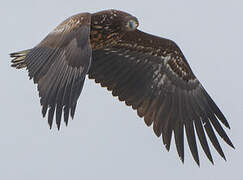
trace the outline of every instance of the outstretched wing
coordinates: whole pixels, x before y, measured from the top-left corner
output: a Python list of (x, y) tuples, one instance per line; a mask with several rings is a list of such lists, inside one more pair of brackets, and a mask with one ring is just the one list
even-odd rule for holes
[(48, 109), (48, 122), (51, 128), (55, 111), (56, 113), (56, 122), (59, 130), (61, 122), (62, 112), (64, 112), (64, 120), (66, 124), (68, 123), (69, 113), (72, 117), (74, 116), (77, 100), (81, 92), (84, 83), (85, 77), (88, 71), (91, 61), (90, 31), (91, 15), (88, 13), (83, 13), (71, 17), (65, 20), (50, 33), (42, 42), (32, 49), (29, 50), (25, 57), (22, 52), (18, 53), (12, 53), (11, 56), (16, 58), (12, 62), (15, 67), (19, 68), (27, 66), (30, 78), (33, 78), (34, 82), (38, 84), (38, 87), (43, 116), (45, 116)]
[(139, 116), (144, 118), (145, 122), (149, 127), (153, 122), (153, 130), (158, 137), (162, 136), (163, 141), (168, 151), (170, 147), (172, 132), (174, 132), (175, 141), (178, 153), (182, 161), (184, 161), (184, 127), (186, 133), (188, 144), (195, 161), (199, 164), (199, 160), (194, 128), (195, 129), (201, 145), (209, 160), (213, 163), (213, 161), (205, 134), (205, 130), (213, 145), (221, 156), (225, 158), (224, 154), (216, 137), (214, 129), (216, 130), (220, 137), (222, 137), (226, 143), (233, 147), (233, 145), (221, 126), (219, 120), (229, 129), (229, 124), (217, 106), (204, 89), (192, 72), (184, 56), (176, 44), (169, 40), (153, 36), (137, 30), (125, 34), (117, 44), (110, 47), (108, 46), (102, 49), (93, 50), (93, 58), (91, 67), (89, 71), (89, 78), (93, 79), (102, 86), (112, 91), (113, 96), (118, 96), (119, 100), (124, 101), (128, 105), (137, 110)]

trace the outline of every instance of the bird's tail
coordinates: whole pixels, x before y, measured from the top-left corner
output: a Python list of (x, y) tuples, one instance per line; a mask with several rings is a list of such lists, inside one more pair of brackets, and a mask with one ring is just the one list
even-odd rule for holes
[(25, 50), (17, 52), (11, 53), (10, 56), (12, 58), (11, 63), (12, 63), (11, 66), (16, 68), (17, 69), (25, 68), (26, 67), (26, 63), (25, 60), (26, 56), (30, 50), (30, 49), (26, 50)]

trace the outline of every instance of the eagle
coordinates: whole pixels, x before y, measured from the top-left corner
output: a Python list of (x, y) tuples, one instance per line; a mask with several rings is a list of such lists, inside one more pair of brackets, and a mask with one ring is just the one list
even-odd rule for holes
[(222, 125), (230, 129), (229, 124), (223, 114), (195, 76), (185, 57), (180, 49), (174, 41), (146, 33), (137, 29), (139, 23), (137, 18), (128, 13), (113, 9), (101, 11), (96, 13), (79, 13), (68, 18), (60, 24), (42, 40), (39, 44), (32, 48), (27, 50), (11, 53), (11, 66), (18, 69), (27, 68), (29, 77), (37, 84), (39, 94), (43, 117), (48, 116), (48, 122), (51, 129), (54, 119), (59, 130), (62, 118), (67, 126), (69, 117), (74, 117), (77, 102), (82, 90), (86, 76), (111, 91), (113, 96), (118, 96), (119, 101), (125, 101), (125, 104), (136, 110), (139, 117), (143, 117), (147, 127), (152, 125), (154, 133), (157, 137), (161, 137), (163, 143), (168, 151), (170, 149), (172, 134), (174, 134), (175, 145), (179, 156), (182, 162), (184, 162), (184, 130), (186, 135), (187, 140), (191, 153), (196, 163), (200, 165), (196, 138), (196, 134), (203, 150), (210, 161), (214, 163), (208, 143), (208, 137), (216, 150), (222, 158), (226, 159), (215, 132), (230, 146), (234, 148)]

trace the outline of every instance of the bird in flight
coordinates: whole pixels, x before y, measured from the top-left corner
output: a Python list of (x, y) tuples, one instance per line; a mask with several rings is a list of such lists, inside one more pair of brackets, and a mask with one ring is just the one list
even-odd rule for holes
[(161, 136), (163, 143), (169, 152), (172, 134), (173, 133), (178, 154), (183, 163), (184, 161), (184, 130), (186, 135), (188, 144), (193, 157), (199, 166), (199, 157), (195, 134), (196, 134), (203, 150), (209, 160), (213, 163), (213, 160), (208, 143), (207, 137), (218, 153), (225, 159), (225, 156), (216, 136), (215, 132), (229, 145), (234, 148), (232, 143), (222, 126), (230, 127), (225, 117), (198, 80), (193, 73), (185, 57), (179, 47), (171, 40), (155, 36), (141, 31), (137, 29), (139, 24), (137, 18), (125, 12), (117, 10), (107, 10), (95, 13), (82, 13), (69, 17), (60, 24), (51, 32), (37, 45), (30, 49), (9, 54), (13, 58), (10, 65), (18, 69), (25, 68), (28, 70), (29, 77), (37, 84), (42, 108), (43, 117), (48, 116), (48, 122), (51, 129), (55, 115), (55, 120), (59, 130), (62, 117), (67, 126), (69, 117), (74, 117), (77, 101), (81, 93), (84, 83), (86, 75), (97, 83), (111, 91), (113, 96), (118, 96), (120, 101), (125, 101), (126, 105), (131, 106), (137, 113), (139, 117), (143, 117), (147, 126), (153, 126), (154, 133), (159, 137)]

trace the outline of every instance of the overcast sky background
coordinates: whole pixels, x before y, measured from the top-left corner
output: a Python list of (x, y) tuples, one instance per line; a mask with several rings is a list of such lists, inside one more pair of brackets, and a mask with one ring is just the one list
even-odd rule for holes
[[(15, 1), (9, 0), (1, 2), (0, 11), (1, 31), (0, 76), (1, 121), (0, 132), (0, 179), (38, 180), (95, 179), (112, 179), (116, 180), (133, 179), (200, 179), (242, 179), (243, 121), (242, 117), (243, 107), (242, 99), (243, 95), (242, 71), (243, 61), (242, 57), (243, 27), (243, 1), (225, 1), (219, 0), (209, 1), (174, 1), (170, 0), (150, 1), (134, 1), (130, 0), (114, 1), (84, 0), (52, 1), (47, 0), (35, 1), (29, 0)], [(200, 169), (193, 160), (185, 140), (185, 162), (183, 166), (177, 155), (173, 138), (171, 150), (168, 154), (160, 140), (155, 136), (151, 128), (147, 128), (142, 119), (137, 116), (135, 111), (121, 103), (106, 90), (95, 84), (93, 80), (86, 80), (85, 85), (78, 104), (74, 120), (70, 122), (68, 127), (62, 126), (59, 132), (55, 128), (50, 131), (46, 119), (42, 118), (36, 85), (29, 81), (26, 70), (18, 71), (10, 67), (10, 60), (8, 53), (16, 51), (31, 48), (41, 41), (53, 28), (66, 18), (74, 14), (82, 12), (95, 12), (111, 8), (123, 10), (135, 15), (140, 21), (139, 28), (147, 32), (174, 40), (181, 48), (188, 60), (194, 72), (228, 119), (232, 130), (226, 130), (237, 149), (233, 150), (220, 139), (221, 144), (227, 159), (227, 163), (212, 149), (215, 165), (209, 164), (198, 142), (201, 165)]]

